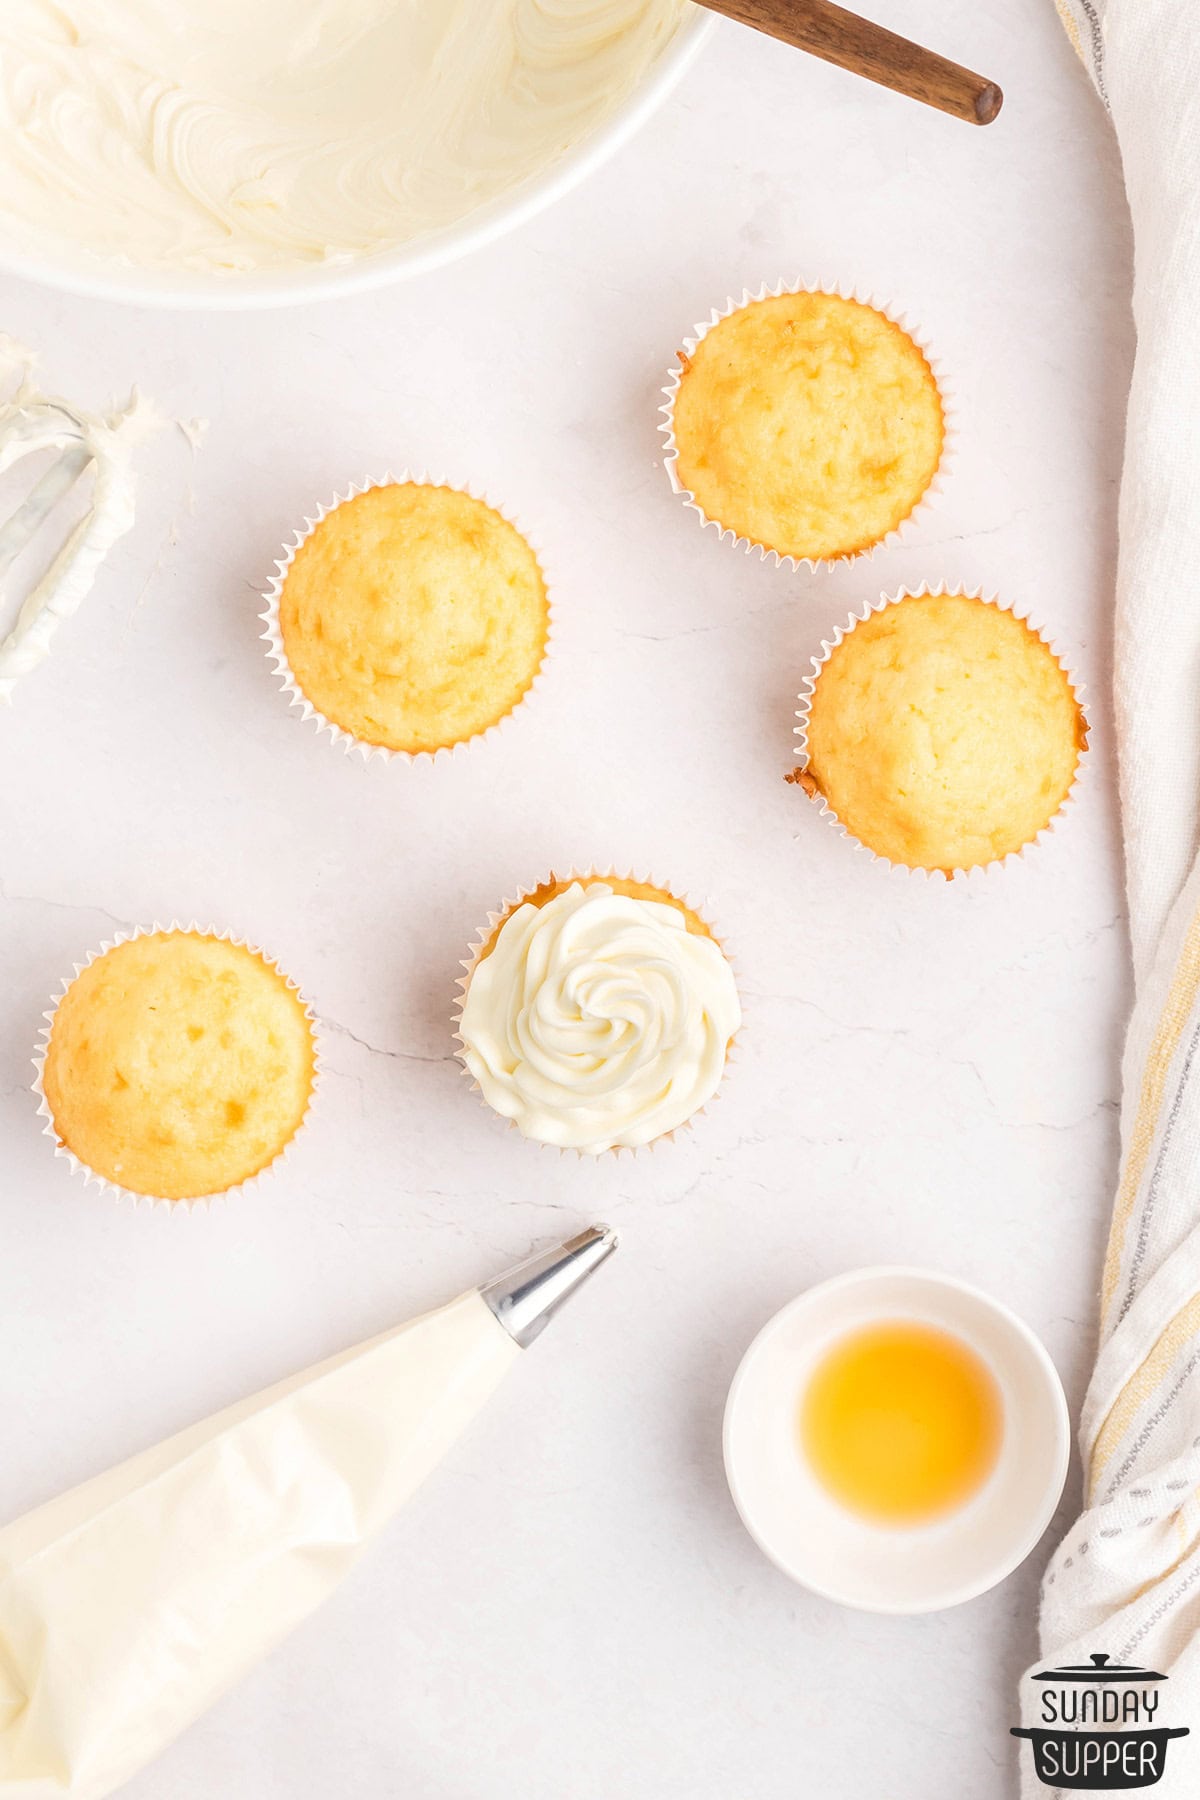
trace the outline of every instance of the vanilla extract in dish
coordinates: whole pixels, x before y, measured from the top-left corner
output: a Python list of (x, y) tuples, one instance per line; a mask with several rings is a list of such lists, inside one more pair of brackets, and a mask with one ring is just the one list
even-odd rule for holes
[(802, 1395), (799, 1410), (799, 1442), (807, 1464), (830, 1496), (849, 1510), (882, 1525), (900, 1527), (926, 1524), (963, 1507), (983, 1488), (997, 1463), (1003, 1434), (1003, 1406), (997, 1380), (977, 1352), (957, 1335), (919, 1320), (902, 1318), (871, 1323), (837, 1339), (819, 1360)]

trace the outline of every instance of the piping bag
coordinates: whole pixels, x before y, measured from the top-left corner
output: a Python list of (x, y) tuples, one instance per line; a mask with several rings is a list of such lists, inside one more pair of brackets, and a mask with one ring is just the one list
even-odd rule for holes
[(326, 1598), (380, 1529), (445, 1454), (557, 1308), (616, 1247), (616, 1233), (595, 1226), (550, 1251), (536, 1255), (485, 1286), (249, 1398), (51, 1501), (0, 1530), (0, 1800), (99, 1800), (129, 1779)]

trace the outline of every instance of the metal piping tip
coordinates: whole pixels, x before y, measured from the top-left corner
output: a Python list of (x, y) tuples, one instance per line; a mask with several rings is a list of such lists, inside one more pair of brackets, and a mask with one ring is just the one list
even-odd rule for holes
[(592, 1226), (564, 1243), (534, 1255), (480, 1288), (481, 1296), (509, 1335), (523, 1348), (532, 1343), (558, 1309), (618, 1246), (618, 1234), (608, 1226)]

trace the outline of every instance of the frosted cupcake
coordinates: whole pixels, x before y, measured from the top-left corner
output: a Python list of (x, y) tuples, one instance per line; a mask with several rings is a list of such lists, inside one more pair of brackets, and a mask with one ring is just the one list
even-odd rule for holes
[(836, 293), (779, 292), (748, 301), (712, 324), (681, 356), (668, 409), (672, 478), (706, 520), (769, 553), (814, 562), (852, 557), (881, 542), (911, 515), (931, 486), (942, 456), (946, 425), (937, 379), (922, 349), (902, 326), (871, 305)]
[(192, 930), (173, 929), (140, 934), (107, 949), (79, 971), (60, 998), (52, 1016), (37, 1082), (54, 1139), (86, 1172), (136, 1196), (173, 1201), (213, 1196), (249, 1180), (278, 1158), (301, 1126), (315, 1083), (315, 1045), (309, 1011), (291, 982), (259, 952), (237, 942)]
[(467, 969), (458, 1026), (462, 1058), (486, 1102), (527, 1137), (543, 1144), (590, 1154), (649, 1145), (686, 1125), (716, 1093), (741, 1016), (732, 970), (723, 950), (700, 915), (664, 888), (609, 875), (551, 879), (506, 909), (486, 930)]
[(416, 755), (447, 749), (478, 736), (507, 717), (533, 687), (546, 655), (550, 621), (548, 590), (537, 557), (517, 527), (485, 501), (451, 487), (403, 479), (368, 487), (326, 511), (293, 548), (268, 596), (267, 637), (285, 685), (348, 746)]
[(1053, 820), (1072, 788), (1087, 736), (1086, 721), (1070, 678), (1047, 643), (1021, 617), (977, 595), (941, 591), (903, 595), (853, 622), (818, 664), (800, 714), (804, 768), (795, 779), (826, 806), (850, 835), (881, 857), (897, 864), (948, 874), (991, 863), (1025, 847)]

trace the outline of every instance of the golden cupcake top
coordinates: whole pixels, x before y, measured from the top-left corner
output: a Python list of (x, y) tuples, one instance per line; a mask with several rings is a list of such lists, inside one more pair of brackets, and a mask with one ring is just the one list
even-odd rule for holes
[(110, 948), (78, 973), (59, 1001), (51, 1026), (40, 1080), (54, 1135), (87, 1169), (134, 1193), (171, 1201), (208, 1196), (242, 1183), (270, 1165), (295, 1134), (307, 1109), (314, 1082), (315, 1045), (305, 1005), (283, 975), (257, 951), (216, 937), (178, 930), (144, 934)]
[(943, 405), (936, 380), (923, 351), (900, 325), (866, 303), (826, 293), (785, 293), (748, 302), (708, 329), (689, 354), (680, 353), (681, 371), (670, 414), (676, 455), (674, 477), (707, 519), (764, 550), (811, 561), (849, 557), (870, 548), (903, 523), (925, 495), (938, 469), (944, 441)]
[(892, 863), (947, 873), (989, 863), (1021, 849), (1052, 821), (1073, 785), (1088, 728), (1070, 679), (1043, 638), (1011, 612), (976, 596), (943, 592), (905, 596), (854, 624), (814, 676), (805, 725), (807, 763), (798, 780), (812, 795), (821, 797), (852, 837)]
[(415, 754), (463, 743), (503, 720), (526, 695), (542, 666), (549, 634), (549, 602), (545, 581), (533, 550), (515, 526), (484, 501), (445, 486), (403, 481), (375, 487), (337, 505), (304, 537), (283, 574), (278, 600), (278, 629), (283, 655), (295, 685), (323, 717), (366, 745)]
[(730, 964), (702, 917), (668, 891), (643, 882), (609, 876), (548, 880), (505, 911), (481, 944), (468, 975), (458, 1024), (463, 1060), (487, 1103), (536, 1142), (591, 1154), (646, 1145), (679, 1129), (713, 1097), (723, 1075), (729, 1044), (740, 1024), (740, 1007)]
[[(611, 894), (646, 903), (672, 906), (678, 911), (687, 930), (696, 935), (713, 937), (711, 928), (696, 910), (668, 890), (648, 882), (608, 873), (601, 877), (551, 877), (523, 895), (517, 905), (527, 905), (540, 908), (565, 893), (573, 886), (581, 886), (584, 890), (602, 884)], [(476, 960), (480, 961), (489, 955), (504, 924), (515, 909), (515, 905), (506, 909), (479, 951)]]

